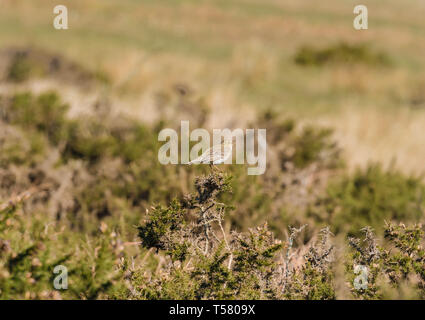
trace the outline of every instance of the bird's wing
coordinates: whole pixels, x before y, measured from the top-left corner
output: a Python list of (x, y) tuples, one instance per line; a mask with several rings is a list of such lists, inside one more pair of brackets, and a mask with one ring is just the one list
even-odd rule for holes
[(214, 148), (209, 148), (200, 156), (189, 162), (189, 164), (198, 164), (206, 161), (210, 161), (210, 160), (212, 156), (212, 149)]

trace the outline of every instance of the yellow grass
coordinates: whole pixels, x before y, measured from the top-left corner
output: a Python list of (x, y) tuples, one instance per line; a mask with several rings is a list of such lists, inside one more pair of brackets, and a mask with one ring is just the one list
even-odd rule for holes
[[(157, 112), (153, 100), (156, 93), (168, 90), (177, 83), (188, 84), (213, 109), (208, 125), (212, 127), (243, 126), (253, 118), (258, 110), (271, 107), (284, 114), (295, 116), (306, 122), (322, 123), (335, 128), (337, 138), (346, 150), (346, 157), (350, 166), (362, 165), (374, 159), (388, 163), (396, 157), (398, 166), (407, 171), (421, 172), (425, 170), (425, 145), (424, 141), (425, 105), (413, 106), (408, 103), (415, 96), (425, 96), (424, 58), (425, 54), (425, 33), (424, 4), (422, 0), (390, 1), (368, 0), (361, 2), (369, 7), (370, 30), (359, 32), (352, 28), (354, 1), (328, 0), (324, 1), (272, 0), (157, 1), (149, 0), (74, 0), (67, 5), (70, 13), (70, 30), (58, 31), (52, 28), (53, 8), (58, 2), (51, 0), (1, 0), (0, 25), (0, 43), (3, 48), (13, 45), (32, 45), (60, 53), (94, 70), (104, 70), (112, 80), (112, 89), (109, 93), (118, 109), (150, 121), (154, 120)], [(382, 50), (394, 60), (394, 66), (385, 70), (368, 66), (314, 69), (295, 66), (292, 58), (298, 47), (307, 44), (323, 48), (339, 41), (354, 43), (368, 43), (374, 49)], [(86, 108), (99, 92), (80, 92), (59, 83), (45, 81), (28, 84), (35, 90), (54, 87), (62, 91), (66, 100), (72, 103), (74, 115)], [(0, 92), (11, 89), (0, 84)]]

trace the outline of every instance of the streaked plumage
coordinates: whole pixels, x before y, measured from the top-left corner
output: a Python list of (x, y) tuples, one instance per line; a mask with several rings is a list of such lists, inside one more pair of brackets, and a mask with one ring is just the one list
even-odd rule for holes
[(201, 156), (193, 160), (188, 163), (189, 165), (194, 164), (199, 164), (203, 163), (213, 165), (221, 164), (225, 162), (232, 154), (232, 142), (230, 141), (226, 141), (228, 142), (224, 142), (221, 146), (214, 146), (205, 151)]

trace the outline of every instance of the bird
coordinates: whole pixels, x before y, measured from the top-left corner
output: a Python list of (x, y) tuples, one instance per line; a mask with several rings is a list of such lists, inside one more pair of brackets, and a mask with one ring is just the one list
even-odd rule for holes
[(195, 159), (189, 162), (188, 165), (197, 164), (208, 164), (214, 168), (215, 168), (215, 165), (222, 164), (226, 162), (232, 154), (233, 141), (225, 140), (223, 144), (214, 146), (206, 150), (202, 155)]

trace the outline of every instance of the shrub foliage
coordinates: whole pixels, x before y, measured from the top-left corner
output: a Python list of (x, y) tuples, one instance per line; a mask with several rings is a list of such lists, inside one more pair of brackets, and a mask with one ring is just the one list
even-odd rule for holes
[[(99, 104), (83, 119), (69, 117), (70, 107), (54, 92), (40, 93), (20, 92), (0, 98), (0, 265), (0, 299), (311, 299), (413, 297), (424, 297), (424, 236), (422, 227), (424, 186), (420, 177), (405, 176), (392, 167), (386, 170), (376, 164), (346, 175), (338, 146), (333, 140), (331, 129), (301, 126), (294, 120), (282, 119), (271, 110), (259, 115), (254, 126), (268, 129), (268, 169), (263, 176), (247, 177), (245, 167), (227, 165), (222, 171), (211, 171), (203, 166), (163, 166), (158, 163), (158, 131), (167, 126), (177, 128), (174, 121), (164, 118), (150, 125), (110, 112)], [(53, 288), (54, 268), (59, 265), (67, 266), (69, 282), (67, 291)], [(356, 265), (366, 266), (368, 272), (366, 289), (358, 289), (353, 285), (359, 275)], [(179, 100), (191, 114), (194, 102)], [(198, 120), (203, 123), (208, 112), (203, 111)], [(341, 265), (345, 266), (345, 272), (338, 271)]]

